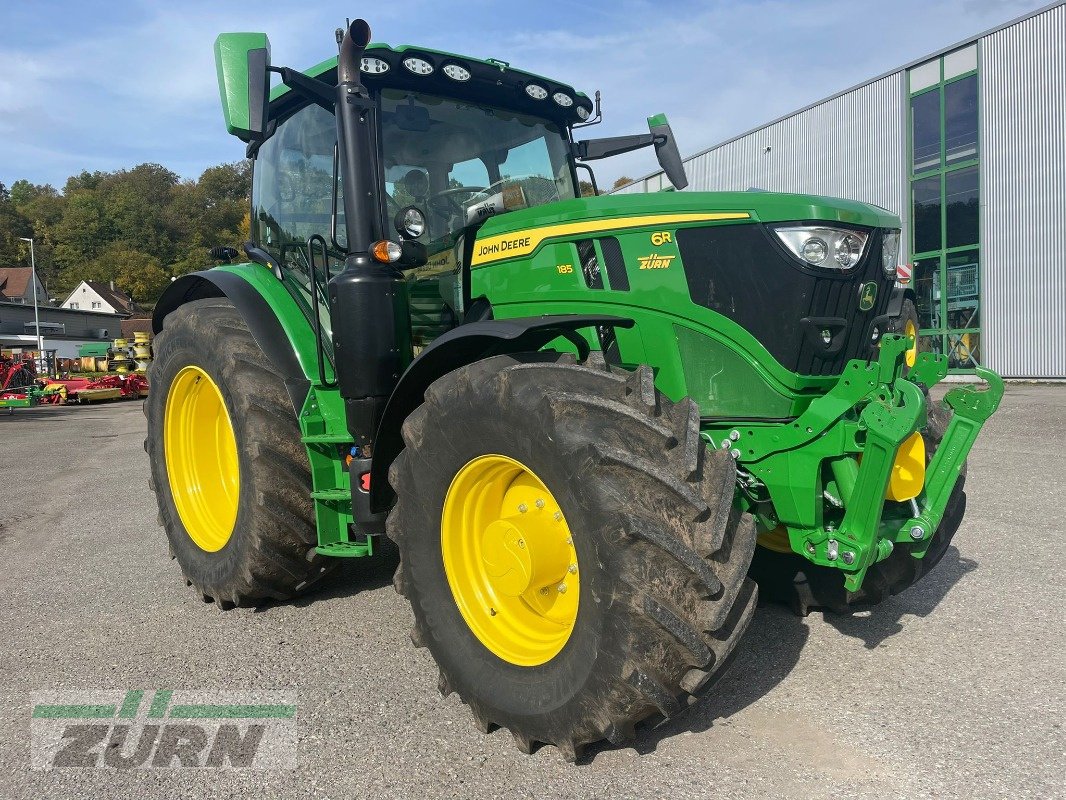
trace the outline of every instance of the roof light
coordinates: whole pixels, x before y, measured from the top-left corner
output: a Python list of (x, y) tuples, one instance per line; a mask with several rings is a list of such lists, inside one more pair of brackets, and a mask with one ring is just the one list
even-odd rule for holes
[(361, 71), (370, 74), (381, 74), (388, 71), (390, 65), (385, 61), (375, 57), (363, 57), (361, 61)]
[(416, 75), (430, 75), (434, 70), (434, 66), (424, 59), (414, 57), (408, 57), (403, 60), (404, 67)]
[(471, 73), (465, 68), (457, 64), (447, 64), (442, 69), (443, 73), (448, 77), (454, 80), (462, 82), (468, 81), (471, 77)]
[(590, 114), (589, 110), (583, 106), (577, 106), (576, 112), (579, 118), (584, 121), (588, 119)]
[(541, 100), (548, 98), (548, 90), (539, 85), (531, 83), (526, 85), (525, 91), (532, 99)]
[(572, 106), (574, 101), (570, 96), (562, 92), (557, 92), (552, 95), (553, 99), (559, 106), (566, 107)]

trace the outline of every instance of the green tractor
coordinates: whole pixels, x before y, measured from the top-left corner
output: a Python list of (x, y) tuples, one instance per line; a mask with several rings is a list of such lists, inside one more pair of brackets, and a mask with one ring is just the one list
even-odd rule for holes
[(599, 119), (598, 103), (568, 86), (491, 59), (372, 43), (365, 21), (337, 31), (339, 54), (304, 73), (272, 65), (265, 34), (223, 34), (215, 46), (227, 130), (246, 142), (254, 169), (247, 262), (222, 249), (220, 266), (173, 281), (156, 308), (147, 447), (162, 526), (189, 585), (224, 609), (289, 598), (315, 583), (341, 558), (372, 556), (388, 536), (400, 552), (394, 587), (412, 604), (414, 644), (427, 647), (440, 668), (439, 690), (458, 693), (482, 729), (507, 726), (523, 752), (551, 742), (571, 761), (588, 742), (625, 742), (643, 719), (674, 716), (710, 689), (730, 660), (762, 590), (798, 608), (846, 609), (906, 589), (942, 557), (963, 516), (965, 458), (983, 423), (996, 410), (1004, 384), (994, 372), (977, 369), (989, 389), (956, 386), (937, 404), (927, 393), (948, 372), (945, 357), (917, 351), (914, 336), (897, 335), (904, 298), (893, 290), (901, 222), (884, 209), (853, 201), (769, 192), (682, 193), (581, 197), (578, 175), (592, 160), (651, 146), (675, 188), (688, 183), (666, 117), (650, 117), (648, 134), (598, 139), (575, 138)]

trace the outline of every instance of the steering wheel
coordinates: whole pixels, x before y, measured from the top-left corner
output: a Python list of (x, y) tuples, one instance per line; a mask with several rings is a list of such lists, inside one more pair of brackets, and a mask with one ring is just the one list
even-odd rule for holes
[(427, 203), (432, 209), (446, 216), (457, 215), (462, 215), (463, 210), (455, 196), (464, 194), (473, 195), (485, 192), (487, 187), (467, 186), (449, 188), (438, 192), (428, 198)]

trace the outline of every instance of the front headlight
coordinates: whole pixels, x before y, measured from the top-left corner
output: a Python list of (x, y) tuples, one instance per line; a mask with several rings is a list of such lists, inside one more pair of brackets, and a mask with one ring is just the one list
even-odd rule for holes
[(884, 272), (890, 279), (895, 280), (897, 275), (897, 269), (899, 253), (900, 239), (900, 230), (889, 230), (884, 233), (882, 241), (882, 263)]
[(818, 267), (843, 270), (851, 269), (862, 259), (869, 237), (868, 233), (851, 229), (822, 226), (786, 226), (774, 228), (774, 232), (791, 253), (803, 263)]

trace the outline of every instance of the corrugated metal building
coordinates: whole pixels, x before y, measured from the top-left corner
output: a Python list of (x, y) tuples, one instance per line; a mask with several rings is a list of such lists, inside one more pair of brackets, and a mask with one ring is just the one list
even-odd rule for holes
[[(1066, 248), (1062, 244), (1066, 225), (1066, 4), (1059, 2), (866, 82), (684, 160), (693, 191), (761, 189), (841, 196), (876, 204), (899, 213), (913, 273), (923, 348), (948, 354), (953, 369), (965, 372), (977, 362), (1015, 378), (1066, 378)], [(661, 173), (653, 173), (617, 191), (622, 192), (656, 191), (670, 185)]]

